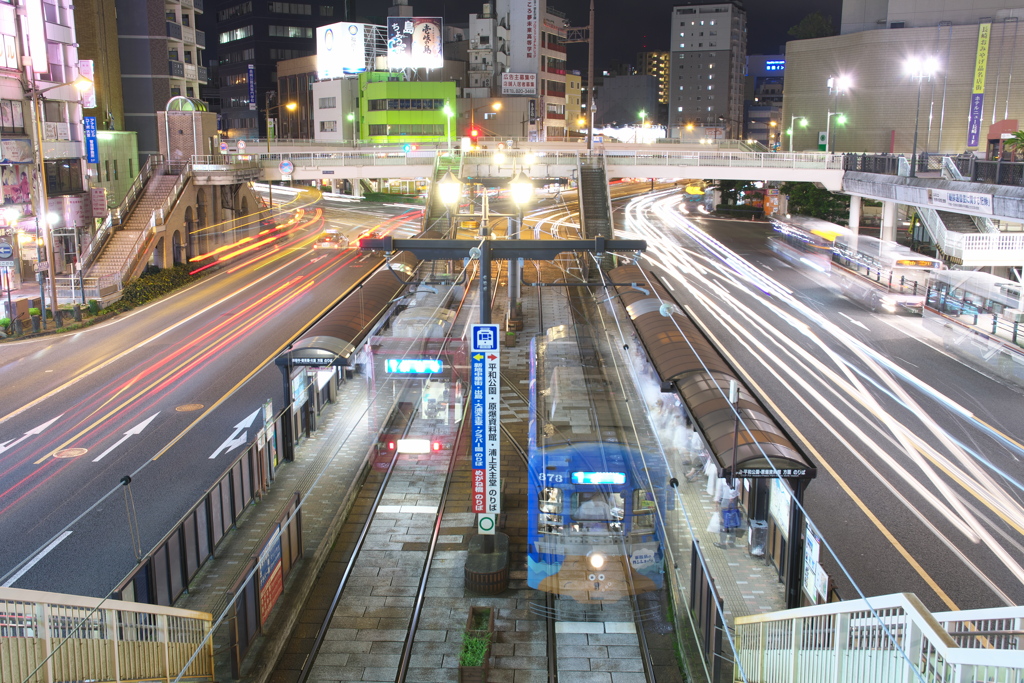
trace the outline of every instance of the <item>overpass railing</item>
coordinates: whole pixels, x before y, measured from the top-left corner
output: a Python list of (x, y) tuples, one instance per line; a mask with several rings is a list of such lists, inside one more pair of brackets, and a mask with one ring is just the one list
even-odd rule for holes
[(781, 169), (795, 168), (804, 169), (843, 170), (843, 156), (827, 153), (771, 153), (728, 151), (694, 151), (664, 152), (655, 150), (647, 151), (616, 151), (604, 151), (608, 165), (669, 165), (711, 167), (747, 167)]
[(214, 681), (214, 654), (212, 640), (208, 638), (212, 621), (209, 613), (146, 604), (0, 587), (0, 679), (25, 683), (48, 683), (52, 681), (95, 681), (99, 683), (116, 683), (132, 681), (172, 681), (181, 674), (180, 681)]
[(915, 595), (905, 593), (735, 618), (737, 657), (747, 680), (766, 683), (864, 681), (881, 683), (915, 681), (934, 683), (953, 681), (1019, 681), (1024, 675), (1024, 660), (1020, 657), (1024, 607), (961, 611), (932, 615)]

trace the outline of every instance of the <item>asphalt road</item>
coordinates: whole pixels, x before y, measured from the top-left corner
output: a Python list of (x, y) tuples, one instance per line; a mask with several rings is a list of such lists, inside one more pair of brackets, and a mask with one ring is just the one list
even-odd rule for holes
[[(312, 250), (311, 245), (324, 223), (345, 229), (353, 238), (371, 227), (407, 236), (419, 222), (414, 207), (362, 208), (301, 196), (281, 209), (284, 217), (305, 203), (292, 233), (263, 250), (241, 255), (198, 283), (156, 302), (79, 332), (1, 345), (0, 371), (6, 382), (0, 399), (0, 585), (87, 595), (105, 595), (136, 565), (136, 551), (148, 552), (225, 470), (262, 424), (261, 405), (271, 399), (275, 412), (282, 407), (283, 384), (279, 369), (268, 363), (296, 335), (327, 310), (380, 259), (349, 250)], [(126, 474), (132, 477), (130, 491), (119, 483)], [(129, 530), (137, 523), (137, 537)]]
[(934, 611), (1001, 606), (1024, 602), (1024, 515), (1019, 478), (1024, 430), (1022, 390), (975, 371), (948, 354), (922, 326), (921, 318), (875, 314), (844, 298), (828, 276), (809, 269), (792, 268), (774, 256), (767, 245), (768, 224), (696, 217), (685, 225), (673, 201), (657, 210), (654, 202), (638, 210), (630, 222), (618, 225), (653, 236), (649, 254), (670, 283), (679, 302), (687, 305), (811, 447), (819, 477), (807, 486), (805, 505), (811, 519), (835, 554), (822, 547), (823, 565), (844, 598), (912, 591)]

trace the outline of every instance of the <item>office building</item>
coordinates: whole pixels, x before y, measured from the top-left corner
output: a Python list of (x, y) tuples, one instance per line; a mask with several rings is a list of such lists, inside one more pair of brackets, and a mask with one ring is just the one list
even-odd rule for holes
[(785, 55), (748, 55), (744, 91), (744, 125), (743, 138), (761, 143), (771, 149), (779, 149), (784, 142), (789, 143), (781, 117), (785, 66)]
[(663, 107), (667, 107), (668, 101), (669, 77), (670, 53), (666, 51), (649, 51), (637, 53), (636, 74), (654, 76), (658, 83), (658, 101)]
[(689, 124), (719, 129), (725, 137), (735, 137), (742, 134), (743, 98), (743, 76), (746, 58), (746, 13), (740, 0), (716, 3), (688, 2), (674, 7), (671, 22), (670, 55), (669, 123), (670, 135), (675, 136)]

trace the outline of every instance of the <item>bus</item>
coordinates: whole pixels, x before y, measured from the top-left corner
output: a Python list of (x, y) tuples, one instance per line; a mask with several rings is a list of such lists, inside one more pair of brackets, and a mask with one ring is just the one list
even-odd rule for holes
[(785, 219), (772, 218), (774, 233), (769, 241), (771, 249), (784, 260), (796, 266), (806, 266), (830, 276), (846, 297), (876, 312), (922, 314), (931, 274), (946, 268), (941, 260), (917, 253), (902, 245), (855, 233), (847, 228), (818, 219), (803, 217), (789, 217)]

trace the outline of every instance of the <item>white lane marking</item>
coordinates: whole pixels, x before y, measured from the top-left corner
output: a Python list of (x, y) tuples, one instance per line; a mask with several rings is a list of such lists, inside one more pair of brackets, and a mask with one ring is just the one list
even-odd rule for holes
[(848, 315), (844, 313), (840, 312), (840, 315), (845, 318), (851, 323), (860, 327), (865, 330), (869, 330), (869, 328), (861, 322), (854, 319)]
[(213, 460), (220, 454), (229, 452), (240, 445), (244, 445), (247, 441), (247, 430), (253, 423), (262, 410), (262, 407), (258, 409), (238, 423), (234, 428), (232, 435), (208, 458)]
[(12, 448), (31, 436), (37, 435), (43, 432), (48, 427), (58, 420), (64, 414), (62, 414), (28, 431), (26, 431), (24, 435), (16, 440), (0, 443), (0, 454)]
[(5, 588), (9, 588), (18, 580), (64, 540), (71, 535), (72, 531), (68, 530), (62, 533), (45, 547), (16, 573), (1, 586)]
[(157, 417), (159, 411), (153, 415), (126, 431), (121, 439), (112, 445), (97, 457), (93, 459), (93, 463), (102, 460), (108, 454), (131, 437), (142, 433), (147, 426)]

